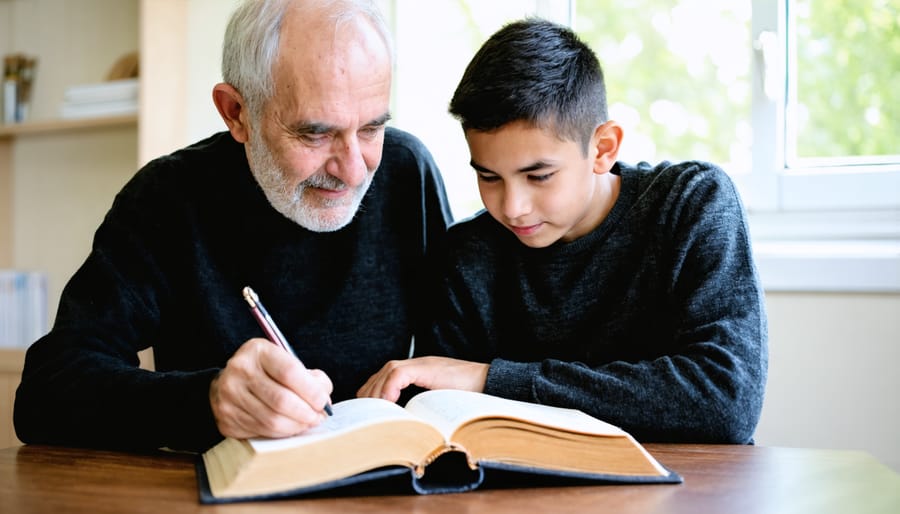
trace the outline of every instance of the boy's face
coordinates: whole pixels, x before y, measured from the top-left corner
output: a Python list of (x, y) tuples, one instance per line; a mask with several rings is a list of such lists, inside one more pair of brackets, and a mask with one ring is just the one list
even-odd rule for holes
[(551, 132), (517, 120), (491, 132), (468, 130), (466, 136), (471, 156), (471, 163), (476, 172), (482, 201), (491, 216), (513, 232), (523, 244), (535, 248), (546, 247), (560, 240), (568, 243), (590, 232), (601, 223), (614, 203), (618, 192), (618, 177), (607, 172), (615, 159), (615, 149), (611, 156), (596, 144), (603, 125), (592, 139), (587, 155), (583, 154), (581, 143), (561, 139)]

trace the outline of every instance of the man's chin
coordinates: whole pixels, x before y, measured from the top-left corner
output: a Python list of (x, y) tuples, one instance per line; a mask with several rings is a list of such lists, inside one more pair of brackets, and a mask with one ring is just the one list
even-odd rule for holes
[(305, 213), (302, 215), (291, 216), (290, 219), (302, 227), (314, 232), (333, 232), (341, 229), (348, 225), (353, 219), (355, 212), (348, 213), (346, 207), (338, 209), (318, 209), (313, 213)]

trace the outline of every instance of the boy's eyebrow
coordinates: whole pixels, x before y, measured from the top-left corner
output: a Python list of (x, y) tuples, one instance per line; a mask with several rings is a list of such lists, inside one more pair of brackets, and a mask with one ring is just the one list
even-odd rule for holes
[[(544, 161), (536, 161), (536, 162), (518, 169), (517, 172), (521, 173), (525, 173), (540, 170), (546, 168), (551, 167), (551, 164)], [(478, 172), (485, 173), (497, 174), (496, 172), (478, 164), (474, 160), (470, 160), (470, 166)]]

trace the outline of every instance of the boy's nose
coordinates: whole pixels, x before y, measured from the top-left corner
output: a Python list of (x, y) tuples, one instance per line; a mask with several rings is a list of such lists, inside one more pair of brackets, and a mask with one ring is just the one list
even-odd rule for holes
[(514, 186), (508, 186), (504, 192), (504, 196), (502, 206), (504, 216), (511, 220), (521, 217), (530, 213), (531, 207), (530, 195), (526, 192)]

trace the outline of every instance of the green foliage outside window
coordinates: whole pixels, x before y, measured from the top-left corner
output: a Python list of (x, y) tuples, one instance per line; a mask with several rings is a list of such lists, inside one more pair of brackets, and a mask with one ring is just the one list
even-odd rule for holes
[(597, 53), (604, 71), (612, 118), (633, 128), (625, 133), (625, 148), (638, 137), (637, 159), (650, 161), (661, 160), (702, 159), (724, 164), (730, 173), (748, 169), (750, 156), (751, 73), (750, 2), (684, 0), (676, 2), (669, 0), (577, 0), (576, 31)]
[(890, 155), (900, 155), (900, 2), (893, 0), (798, 0), (792, 3), (796, 22), (797, 50), (796, 72), (798, 109), (797, 152), (798, 157), (826, 157)]

